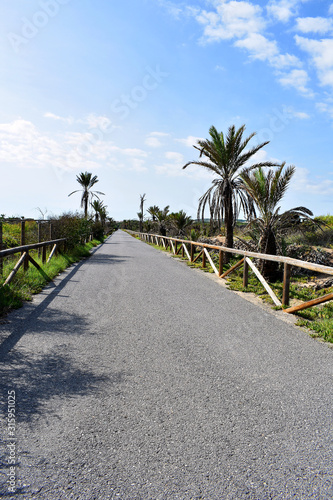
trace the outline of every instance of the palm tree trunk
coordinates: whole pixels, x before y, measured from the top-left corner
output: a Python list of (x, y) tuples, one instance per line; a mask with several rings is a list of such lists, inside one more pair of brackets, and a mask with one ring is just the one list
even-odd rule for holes
[[(260, 253), (272, 255), (277, 255), (277, 247), (276, 238), (274, 233), (269, 227), (261, 239), (260, 244)], [(278, 262), (265, 260), (260, 263), (260, 270), (262, 274), (268, 281), (272, 282), (276, 281), (279, 277), (279, 266)]]
[[(225, 246), (231, 248), (233, 248), (233, 232), (234, 228), (233, 219), (232, 193), (232, 192), (229, 188), (225, 196), (225, 223), (226, 235)], [(232, 255), (233, 254), (227, 253), (225, 256), (227, 262), (229, 261)]]

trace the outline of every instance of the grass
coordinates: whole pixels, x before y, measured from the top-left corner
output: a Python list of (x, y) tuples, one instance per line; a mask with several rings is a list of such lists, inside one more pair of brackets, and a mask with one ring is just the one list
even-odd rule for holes
[[(65, 254), (61, 254), (53, 257), (49, 263), (42, 264), (41, 260), (38, 256), (37, 252), (31, 252), (32, 258), (41, 266), (44, 273), (42, 274), (30, 263), (29, 268), (25, 273), (22, 265), (13, 280), (10, 284), (2, 286), (15, 264), (14, 262), (4, 264), (3, 275), (0, 279), (0, 316), (4, 315), (12, 309), (16, 309), (22, 306), (24, 301), (30, 301), (33, 295), (40, 292), (44, 288), (46, 284), (72, 264), (79, 261), (83, 258), (88, 257), (92, 248), (100, 244), (100, 241), (94, 240), (84, 245), (80, 245)], [(18, 259), (19, 254), (17, 254), (15, 263)]]
[[(322, 305), (313, 307), (295, 314), (299, 319), (295, 325), (307, 328), (311, 331), (310, 335), (315, 338), (319, 338), (329, 343), (333, 343), (333, 302), (329, 302)], [(249, 269), (248, 284), (248, 288), (243, 288), (243, 272), (242, 267), (229, 275), (227, 279), (229, 289), (242, 292), (253, 293), (276, 309), (282, 309), (276, 307), (263, 286)], [(296, 276), (292, 276), (290, 286), (290, 297), (305, 302), (313, 299), (333, 292), (333, 287), (316, 292), (312, 288), (303, 286), (312, 277)], [(205, 268), (202, 268), (202, 263), (201, 258), (195, 263), (188, 262), (187, 257), (179, 255), (174, 256), (187, 261), (187, 265), (193, 268), (201, 268), (203, 271), (212, 273), (214, 272), (207, 259)], [(279, 281), (275, 283), (270, 283), (270, 286), (276, 295), (281, 298), (283, 291), (283, 283)], [(237, 256), (229, 261), (228, 265), (223, 266), (225, 271), (241, 259)], [(218, 255), (212, 255), (212, 260), (218, 269)], [(164, 247), (149, 243), (153, 247), (160, 250), (167, 251)], [(195, 252), (195, 257), (197, 256), (199, 252)]]

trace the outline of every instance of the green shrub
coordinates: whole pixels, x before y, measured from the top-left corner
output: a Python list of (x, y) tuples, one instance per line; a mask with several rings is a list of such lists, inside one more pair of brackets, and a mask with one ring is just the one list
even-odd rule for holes
[(93, 230), (93, 221), (85, 218), (83, 215), (76, 213), (72, 213), (68, 212), (61, 215), (52, 219), (52, 238), (54, 239), (67, 238), (67, 247), (71, 249), (80, 244), (84, 244), (88, 239)]

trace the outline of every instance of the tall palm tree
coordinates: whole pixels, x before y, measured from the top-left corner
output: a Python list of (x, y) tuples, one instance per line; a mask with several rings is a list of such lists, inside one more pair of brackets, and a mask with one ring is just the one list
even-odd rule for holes
[(140, 196), (140, 212), (138, 213), (139, 221), (139, 231), (142, 232), (143, 230), (143, 226), (144, 208), (145, 194), (141, 195)]
[[(199, 140), (194, 148), (200, 152), (199, 158), (203, 157), (207, 159), (188, 162), (183, 169), (192, 164), (198, 165), (217, 175), (212, 182), (212, 186), (199, 198), (198, 217), (203, 219), (206, 206), (210, 208), (211, 220), (216, 218), (220, 222), (224, 220), (226, 231), (226, 247), (233, 248), (233, 232), (241, 207), (246, 215), (252, 212), (251, 201), (244, 190), (240, 175), (243, 169), (250, 159), (270, 141), (261, 143), (250, 149), (246, 149), (250, 140), (257, 134), (253, 133), (244, 140), (243, 135), (245, 129), (245, 124), (237, 130), (233, 124), (229, 128), (226, 137), (223, 132), (219, 133), (213, 125), (209, 130), (210, 139)], [(277, 164), (267, 161), (252, 164), (251, 169), (269, 166), (276, 166)]]
[(68, 197), (77, 192), (82, 191), (81, 204), (81, 208), (84, 208), (84, 212), (86, 219), (88, 214), (88, 205), (89, 199), (95, 197), (99, 200), (99, 195), (104, 195), (104, 193), (97, 191), (94, 192), (90, 189), (99, 181), (96, 175), (92, 176), (92, 173), (86, 172), (84, 173), (82, 172), (78, 175), (76, 177), (77, 182), (82, 186), (82, 190), (76, 190), (69, 194)]
[[(276, 169), (269, 169), (266, 171), (260, 167), (256, 170), (247, 170), (243, 171), (240, 177), (247, 192), (253, 200), (255, 204), (255, 212), (248, 224), (247, 227), (257, 233), (258, 237), (258, 248), (261, 253), (273, 255), (277, 255), (278, 245), (277, 237), (284, 234), (291, 229), (309, 229), (309, 224), (319, 226), (311, 217), (313, 215), (311, 211), (305, 207), (301, 206), (293, 208), (281, 214), (279, 204), (285, 193), (295, 172), (295, 166), (289, 166), (284, 171), (285, 163), (283, 163)], [(261, 261), (261, 271), (264, 276), (273, 282), (277, 277), (278, 267), (278, 263), (267, 261)]]

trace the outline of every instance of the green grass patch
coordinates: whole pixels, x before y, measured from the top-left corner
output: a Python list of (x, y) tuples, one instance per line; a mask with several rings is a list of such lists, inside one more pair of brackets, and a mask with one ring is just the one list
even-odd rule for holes
[[(333, 343), (333, 303), (329, 302), (319, 306), (315, 306), (294, 314), (299, 317), (295, 325), (305, 327), (313, 332), (310, 336), (321, 338), (327, 342)], [(243, 282), (242, 269), (233, 272), (227, 280), (228, 286), (231, 290), (246, 292), (251, 292), (258, 296), (264, 301), (273, 305), (273, 302), (260, 282), (250, 271), (249, 274), (249, 284), (247, 288), (243, 288)], [(333, 292), (333, 287), (316, 292), (311, 288), (302, 286), (309, 278), (293, 276), (291, 280), (290, 289), (290, 297), (296, 299), (306, 302), (316, 298)], [(276, 295), (281, 298), (283, 291), (283, 282), (277, 282), (269, 285)], [(281, 309), (275, 307), (273, 309)]]
[(31, 300), (33, 295), (40, 292), (45, 286), (49, 282), (69, 266), (90, 255), (90, 250), (94, 247), (101, 243), (100, 241), (94, 240), (84, 245), (79, 245), (65, 254), (58, 254), (58, 256), (53, 256), (49, 263), (42, 264), (41, 258), (38, 257), (38, 252), (31, 252), (32, 258), (42, 267), (43, 275), (30, 262), (29, 268), (25, 273), (22, 265), (11, 283), (7, 285), (2, 286), (19, 258), (19, 253), (16, 259), (10, 263), (4, 263), (3, 275), (0, 280), (0, 316), (2, 316), (12, 309), (16, 309), (22, 306), (23, 302)]

